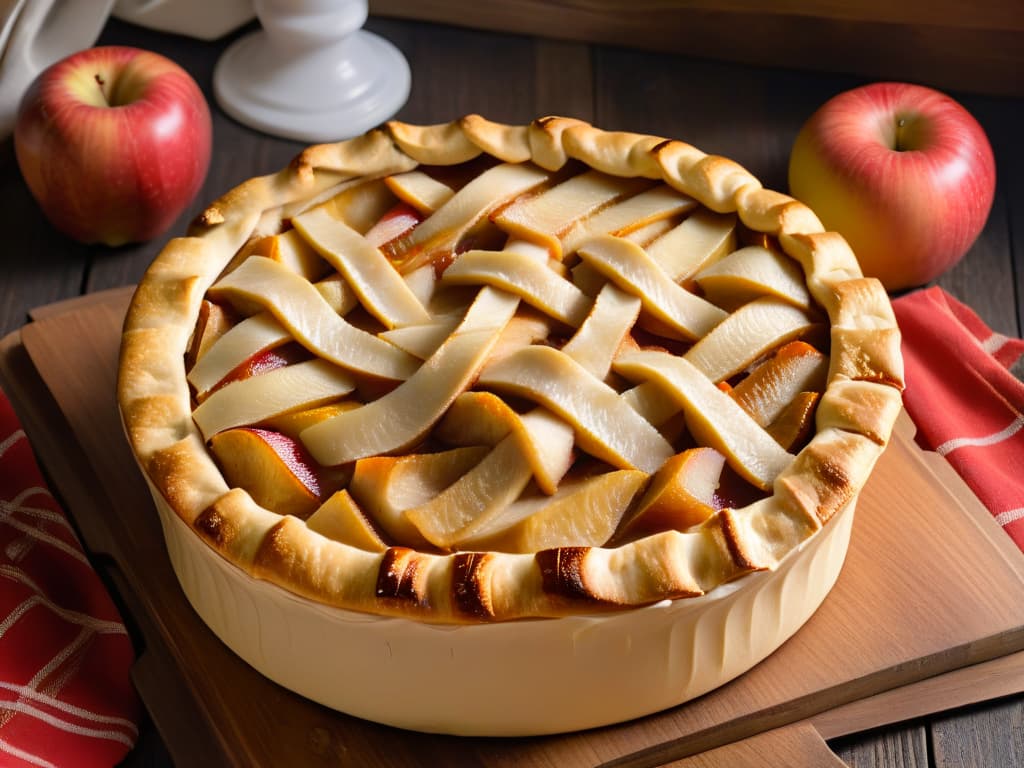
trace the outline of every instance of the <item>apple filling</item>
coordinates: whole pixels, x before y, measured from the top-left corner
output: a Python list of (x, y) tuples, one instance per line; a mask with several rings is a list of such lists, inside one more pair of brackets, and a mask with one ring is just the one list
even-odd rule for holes
[(768, 495), (810, 437), (829, 370), (828, 318), (808, 292), (801, 267), (770, 237), (753, 233), (733, 214), (714, 213), (664, 183), (573, 166), (552, 173), (529, 163), (494, 163), (481, 171), (469, 163), (453, 168), (429, 167), (361, 182), (284, 219), (279, 231), (252, 237), (207, 292), (186, 360), (193, 397), (193, 419), (227, 480), (269, 511), (302, 518), (313, 532), (372, 553), (403, 547), (431, 552), (482, 551), (533, 553), (563, 547), (615, 546), (667, 531), (697, 531), (720, 510), (741, 507)]

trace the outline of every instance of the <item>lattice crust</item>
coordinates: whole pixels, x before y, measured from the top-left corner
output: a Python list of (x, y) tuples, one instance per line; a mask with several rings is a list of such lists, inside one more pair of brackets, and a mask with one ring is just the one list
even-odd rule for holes
[[(862, 276), (850, 248), (798, 201), (766, 189), (741, 166), (674, 140), (598, 129), (578, 120), (549, 116), (525, 126), (498, 125), (474, 114), (449, 124), (423, 127), (394, 122), (351, 141), (308, 148), (280, 173), (247, 181), (205, 209), (186, 237), (170, 241), (140, 282), (125, 323), (117, 392), (128, 437), (144, 472), (168, 505), (214, 549), (248, 573), (328, 605), (439, 622), (491, 621), (600, 611), (698, 596), (749, 572), (777, 567), (857, 495), (886, 443), (901, 403), (902, 371), (897, 327), (882, 285)], [(259, 470), (263, 455), (274, 456), (285, 472)], [(226, 476), (248, 480), (231, 488)]]

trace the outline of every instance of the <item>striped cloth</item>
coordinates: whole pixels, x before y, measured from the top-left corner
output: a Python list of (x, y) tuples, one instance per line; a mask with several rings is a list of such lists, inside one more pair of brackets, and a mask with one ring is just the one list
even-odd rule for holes
[(137, 739), (138, 700), (128, 674), (134, 657), (131, 643), (117, 610), (96, 572), (92, 569), (69, 522), (45, 486), (28, 441), (7, 398), (0, 391), (0, 766), (56, 766), (68, 768), (114, 765), (124, 758)]
[(905, 407), (918, 428), (918, 442), (946, 457), (1017, 545), (1024, 551), (1024, 383), (1011, 371), (1024, 355), (1024, 340), (1007, 337), (991, 331), (977, 314), (937, 286), (902, 296), (892, 302), (902, 334), (906, 374)]

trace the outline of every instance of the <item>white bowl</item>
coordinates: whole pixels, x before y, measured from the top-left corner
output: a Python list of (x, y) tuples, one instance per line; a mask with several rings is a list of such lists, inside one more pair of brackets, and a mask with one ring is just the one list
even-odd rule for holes
[(317, 604), (247, 575), (207, 546), (153, 490), (172, 563), (186, 596), (202, 619), (228, 647), (262, 674), (298, 694), (345, 713), (376, 722), (419, 731), (462, 735), (519, 736), (566, 732), (626, 721), (683, 703), (730, 681), (772, 653), (813, 614), (837, 580), (848, 545), (855, 510), (852, 502), (800, 548), (789, 553), (776, 570), (750, 574), (701, 596), (606, 614), (473, 625), (439, 625), (360, 613)]

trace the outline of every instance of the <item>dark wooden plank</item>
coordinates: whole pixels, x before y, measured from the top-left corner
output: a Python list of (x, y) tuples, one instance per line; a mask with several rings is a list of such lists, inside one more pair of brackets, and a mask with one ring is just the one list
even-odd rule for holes
[(473, 31), (453, 26), (416, 23), (393, 19), (371, 18), (365, 28), (393, 42), (408, 59), (413, 79), (410, 99), (395, 117), (400, 120), (423, 124), (446, 122), (469, 113), (478, 113), (498, 122), (523, 123), (547, 114), (561, 114), (590, 119), (593, 112), (593, 97), (590, 47), (583, 44), (540, 39), (518, 35)]
[(855, 737), (830, 742), (830, 746), (839, 758), (852, 768), (926, 768), (930, 766), (926, 731), (920, 724), (877, 731), (871, 738)]
[(1024, 30), (1017, 7), (1001, 0), (988, 0), (971, 4), (915, 2), (892, 3), (879, 0), (840, 4), (826, 0), (797, 0), (785, 3), (717, 2), (713, 0), (644, 4), (641, 12), (631, 0), (580, 0), (570, 3), (539, 3), (534, 0), (508, 0), (486, 3), (463, 0), (374, 0), (370, 7), (374, 13), (489, 29), (694, 55), (761, 66), (784, 66), (803, 70), (859, 73), (864, 76), (909, 80), (1018, 96), (1024, 93), (1020, 45)]
[(535, 43), (536, 64), (534, 74), (534, 84), (536, 95), (536, 116), (558, 115), (590, 121), (594, 120), (595, 101), (592, 52), (589, 46), (578, 43), (538, 39)]
[(478, 113), (498, 122), (521, 123), (536, 117), (535, 89), (529, 74), (535, 67), (534, 44), (532, 38), (498, 33), (480, 33), (443, 25), (413, 25), (408, 22), (376, 19), (367, 27), (393, 41), (407, 57), (413, 77), (411, 96), (396, 118), (404, 121), (423, 124), (446, 122), (469, 113)]
[(778, 69), (752, 69), (732, 64), (664, 54), (642, 54), (626, 49), (602, 47), (595, 50), (596, 122), (604, 128), (641, 131), (683, 140), (708, 153), (725, 155), (745, 166), (769, 188), (785, 191), (789, 151), (798, 131), (816, 107), (832, 95), (861, 81)]
[[(1002, 319), (993, 323), (994, 330), (1013, 335), (1024, 335), (1024, 148), (1020, 140), (1020, 127), (1024, 121), (1024, 100), (1001, 100), (963, 97), (963, 103), (975, 114), (990, 137), (997, 162), (997, 188), (998, 204), (1004, 207), (1006, 234), (1005, 246), (1011, 258), (1009, 268), (996, 273), (990, 273), (979, 287), (978, 302), (991, 301), (997, 294), (1004, 309), (1016, 307), (1015, 317)], [(1010, 292), (991, 284), (1000, 281), (1005, 283)]]
[(0, 141), (0, 204), (0, 231), (6, 232), (4, 246), (0, 251), (0, 337), (24, 324), (32, 307), (72, 297), (80, 292), (91, 248), (76, 243), (56, 231), (49, 223), (28, 190), (16, 162), (13, 138)]
[(970, 768), (974, 766), (986, 766), (990, 768), (1015, 768), (1024, 764), (1024, 701), (1019, 697), (984, 704), (935, 719), (931, 725), (935, 768)]
[[(1019, 254), (1024, 249), (1019, 241), (1024, 228), (1024, 188), (1020, 180), (1024, 170), (1024, 154), (1020, 150), (1019, 126), (1024, 114), (1020, 103), (954, 93), (953, 97), (959, 100), (978, 120), (989, 137), (996, 160), (997, 172), (996, 196), (990, 216), (982, 233), (962, 261), (936, 282), (952, 295), (969, 305), (995, 331), (1010, 335), (1020, 335), (1022, 329), (1019, 302), (1024, 261)], [(1014, 232), (1016, 236), (1017, 264), (1014, 263)]]

